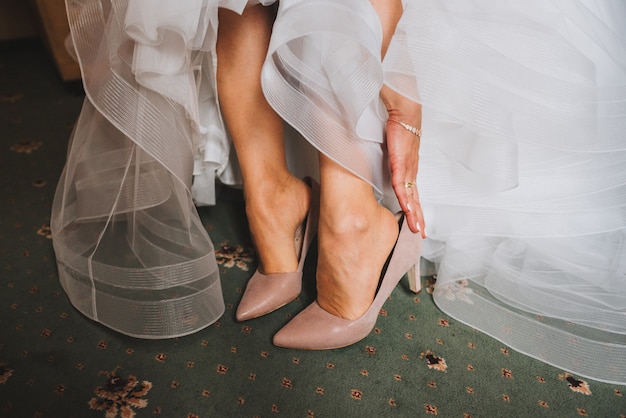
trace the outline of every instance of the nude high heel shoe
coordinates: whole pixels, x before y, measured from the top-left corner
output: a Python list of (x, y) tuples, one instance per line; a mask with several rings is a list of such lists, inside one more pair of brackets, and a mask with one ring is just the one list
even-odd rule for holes
[(319, 350), (341, 348), (355, 343), (366, 337), (375, 326), (378, 314), (385, 301), (406, 272), (408, 272), (411, 290), (417, 293), (420, 289), (419, 262), (422, 245), (422, 240), (420, 235), (411, 232), (403, 215), (401, 219), (402, 224), (397, 241), (388, 260), (386, 270), (383, 271), (379, 288), (370, 307), (362, 316), (355, 320), (349, 320), (332, 315), (319, 306), (318, 302), (314, 302), (289, 322), (274, 336), (273, 343), (278, 347), (311, 350)]
[(296, 272), (264, 274), (257, 270), (248, 282), (243, 296), (236, 311), (236, 321), (243, 321), (259, 317), (278, 309), (292, 301), (300, 294), (302, 287), (302, 275), (304, 263), (310, 245), (316, 235), (319, 216), (319, 186), (314, 180), (306, 178), (305, 180), (311, 185), (311, 205), (306, 219), (296, 232), (294, 243), (298, 250), (299, 262)]

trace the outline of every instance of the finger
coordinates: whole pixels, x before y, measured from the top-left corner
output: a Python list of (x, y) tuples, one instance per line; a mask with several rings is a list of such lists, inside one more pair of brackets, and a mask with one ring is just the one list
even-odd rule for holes
[(421, 205), (417, 196), (417, 192), (414, 193), (416, 194), (412, 196), (408, 204), (411, 209), (411, 211), (405, 215), (407, 215), (407, 221), (411, 230), (415, 233), (420, 233), (423, 238), (426, 238), (425, 224), (422, 210)]
[(411, 199), (408, 193), (403, 181), (400, 185), (395, 183), (392, 185), (394, 192), (403, 212), (406, 214), (412, 213), (415, 208), (411, 203)]
[(421, 206), (418, 202), (418, 209), (415, 213), (415, 215), (416, 219), (414, 223), (416, 229), (415, 232), (419, 232), (424, 240), (427, 236), (425, 222)]
[(415, 233), (421, 233), (424, 238), (425, 236), (425, 232), (423, 216), (415, 184), (408, 188), (406, 182), (402, 182), (401, 184), (394, 184), (394, 191), (401, 207), (405, 215), (411, 231)]
[(397, 194), (404, 196), (398, 200), (403, 202), (404, 210), (410, 229), (415, 233), (421, 233), (422, 237), (426, 239), (425, 223), (422, 208), (420, 202), (418, 190), (415, 184), (411, 184), (403, 183), (402, 190), (398, 190)]
[(421, 233), (422, 238), (427, 238), (426, 228), (425, 223), (422, 207), (420, 202), (419, 193), (417, 188), (415, 188), (413, 198), (415, 202), (416, 207), (415, 214), (416, 219), (415, 223), (416, 227)]

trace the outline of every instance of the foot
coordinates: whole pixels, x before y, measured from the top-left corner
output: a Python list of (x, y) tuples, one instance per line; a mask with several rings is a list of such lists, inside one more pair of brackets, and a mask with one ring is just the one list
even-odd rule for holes
[(246, 212), (252, 239), (258, 255), (259, 263), (258, 270), (264, 274), (281, 273), (287, 273), (296, 271), (299, 259), (294, 243), (294, 239), (297, 229), (304, 221), (308, 213), (311, 199), (311, 188), (302, 181), (290, 175), (278, 181), (270, 181), (266, 179), (255, 184), (246, 183), (244, 187), (244, 194), (246, 205)]
[(374, 298), (382, 269), (397, 240), (399, 228), (397, 221), (392, 213), (372, 199), (367, 199), (355, 207), (348, 209), (322, 212), (318, 231), (319, 247), (319, 254), (317, 270), (317, 302), (327, 312), (345, 319), (353, 320), (362, 316), (370, 306)]

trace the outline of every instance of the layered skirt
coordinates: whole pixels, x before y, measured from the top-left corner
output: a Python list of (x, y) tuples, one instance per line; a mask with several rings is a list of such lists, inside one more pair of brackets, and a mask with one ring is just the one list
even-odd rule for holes
[[(382, 32), (378, 18), (368, 0), (281, 0), (261, 78), (266, 99), (290, 128), (286, 140), (289, 163), (299, 175), (315, 175), (315, 150), (323, 153), (371, 184), (384, 204), (395, 210), (397, 205), (390, 188), (384, 143), (385, 110), (378, 96), (383, 83), (424, 106), (418, 184), (429, 236), (423, 256), (436, 267), (435, 302), (444, 312), (524, 353), (579, 375), (609, 382), (626, 384), (626, 4), (620, 0), (530, 0), (523, 3), (499, 0), (405, 0), (403, 14), (384, 60), (380, 58)], [(74, 47), (82, 70), (87, 98), (71, 141), (68, 159), (53, 205), (52, 226), (61, 282), (73, 305), (87, 316), (125, 334), (145, 338), (164, 338), (190, 334), (214, 322), (225, 311), (213, 247), (194, 206), (215, 203), (215, 183), (241, 184), (237, 163), (221, 114), (215, 84), (218, 7), (241, 13), (247, 5), (274, 1), (218, 0), (66, 0)]]

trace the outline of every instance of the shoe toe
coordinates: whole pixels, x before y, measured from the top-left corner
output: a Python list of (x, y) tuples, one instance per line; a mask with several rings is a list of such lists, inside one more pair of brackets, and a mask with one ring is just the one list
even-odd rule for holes
[(240, 302), (235, 315), (237, 321), (243, 321), (255, 318), (269, 313), (283, 306), (292, 301), (300, 294), (302, 285), (301, 278), (302, 273), (298, 272), (271, 274), (265, 275), (257, 271), (249, 281), (241, 301)]
[(345, 347), (355, 343), (366, 337), (374, 326), (372, 321), (351, 321), (332, 315), (319, 306), (318, 302), (314, 302), (295, 317), (274, 335), (273, 344), (279, 347), (306, 350), (325, 350)]

